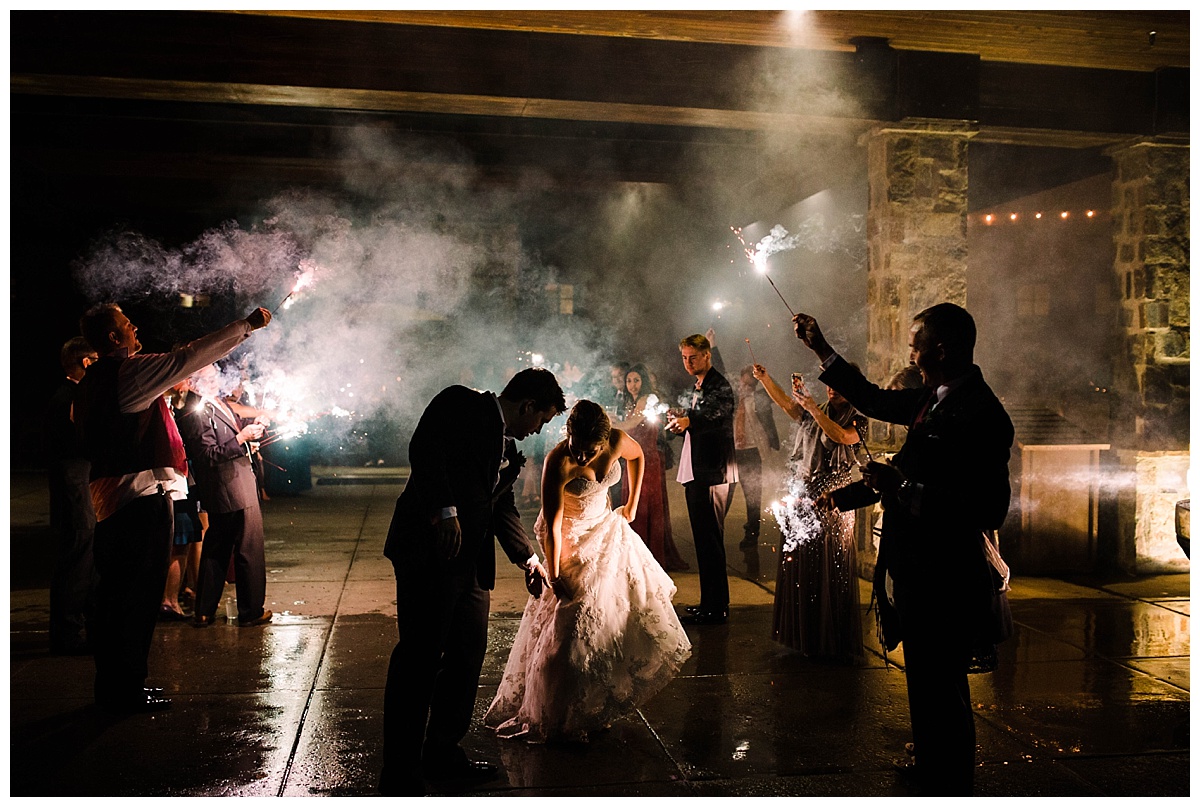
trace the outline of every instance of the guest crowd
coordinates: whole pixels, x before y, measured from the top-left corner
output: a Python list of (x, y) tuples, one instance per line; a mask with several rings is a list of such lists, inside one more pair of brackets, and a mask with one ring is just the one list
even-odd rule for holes
[[(880, 388), (833, 350), (810, 315), (794, 315), (795, 334), (819, 359), (826, 400), (817, 402), (798, 372), (783, 386), (757, 361), (728, 380), (714, 331), (682, 337), (677, 346), (690, 386), (667, 393), (646, 361), (614, 361), (565, 395), (554, 373), (537, 367), (511, 373), (499, 394), (452, 384), (431, 400), (411, 436), (410, 475), (387, 534), (385, 554), (395, 565), (399, 612), (424, 618), (402, 618), (385, 686), (383, 794), (421, 794), (427, 780), (485, 781), (496, 774), (490, 763), (468, 758), (459, 744), (470, 729), (487, 638), (490, 591), (495, 584), (496, 542), (522, 571), (531, 596), (499, 692), (484, 721), (506, 737), (586, 739), (666, 686), (692, 651), (684, 626), (720, 626), (730, 619), (725, 518), (740, 482), (747, 512), (738, 547), (751, 555), (759, 549), (767, 460), (784, 445), (775, 421), (776, 408), (791, 421), (786, 467), (787, 507), (774, 513), (780, 525), (772, 637), (785, 648), (822, 663), (860, 664), (863, 620), (853, 529), (855, 508), (882, 500), (885, 515), (874, 586), (878, 625), (885, 648), (904, 644), (914, 750), (924, 793), (971, 793), (975, 738), (967, 675), (1000, 639), (987, 622), (995, 593), (985, 543), (1006, 515), (1012, 424), (973, 363), (975, 321), (960, 307), (942, 303), (918, 314), (910, 332), (910, 372)], [(116, 304), (90, 308), (60, 352), (63, 379), (45, 409), (51, 524), (58, 559), (51, 587), (50, 651), (94, 656), (96, 704), (120, 712), (160, 711), (172, 705), (162, 688), (147, 686), (149, 654), (157, 621), (187, 621), (199, 629), (213, 625), (228, 607), (240, 628), (267, 626), (261, 450), (274, 414), (241, 401), (221, 361), (272, 319), (266, 308), (166, 353), (143, 353), (137, 327)], [(691, 571), (672, 528), (668, 478), (682, 486), (699, 584), (699, 601), (674, 611), (672, 573)], [(867, 416), (904, 428), (905, 446), (890, 462), (876, 462), (863, 447)], [(540, 507), (534, 541), (526, 534), (517, 505)], [(573, 396), (564, 439), (541, 429), (567, 410)], [(940, 612), (949, 590), (963, 607), (952, 615)], [(976, 459), (964, 468), (968, 440)]]

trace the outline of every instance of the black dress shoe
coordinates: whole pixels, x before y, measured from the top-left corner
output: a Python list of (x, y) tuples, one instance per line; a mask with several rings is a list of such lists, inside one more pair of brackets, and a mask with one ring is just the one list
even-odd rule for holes
[(695, 613), (687, 614), (680, 620), (685, 624), (696, 625), (708, 625), (723, 624), (727, 621), (728, 615), (728, 610), (702, 610)]
[(685, 606), (683, 610), (686, 614), (693, 615), (699, 613), (703, 610), (701, 606), (697, 605), (692, 605), (690, 606)]

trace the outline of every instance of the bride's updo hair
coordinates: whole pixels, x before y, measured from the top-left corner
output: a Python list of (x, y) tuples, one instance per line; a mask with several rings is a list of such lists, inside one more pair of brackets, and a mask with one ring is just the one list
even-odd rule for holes
[(608, 440), (611, 430), (611, 423), (608, 415), (602, 407), (596, 403), (589, 400), (580, 400), (573, 407), (568, 417), (566, 424), (568, 438), (574, 438), (576, 444), (593, 445), (602, 443)]

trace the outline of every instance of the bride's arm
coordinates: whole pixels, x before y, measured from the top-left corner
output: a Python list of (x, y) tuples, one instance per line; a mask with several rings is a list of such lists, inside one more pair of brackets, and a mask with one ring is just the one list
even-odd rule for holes
[(618, 456), (626, 461), (626, 468), (629, 476), (630, 492), (628, 500), (622, 508), (623, 515), (627, 521), (632, 522), (636, 516), (644, 472), (644, 456), (643, 451), (639, 443), (623, 431), (615, 428), (614, 432), (617, 436), (617, 446)]
[(546, 528), (546, 564), (551, 588), (560, 599), (564, 598), (562, 585), (559, 579), (561, 560), (561, 540), (563, 516), (563, 491), (565, 484), (565, 462), (566, 454), (561, 443), (548, 453), (544, 465), (542, 479), (542, 513)]

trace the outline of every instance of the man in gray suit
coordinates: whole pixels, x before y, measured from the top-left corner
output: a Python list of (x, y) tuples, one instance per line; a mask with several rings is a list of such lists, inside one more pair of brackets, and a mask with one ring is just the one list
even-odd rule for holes
[(265, 595), (264, 533), (256, 480), (247, 444), (262, 438), (266, 427), (256, 422), (245, 424), (221, 398), (219, 371), (214, 364), (195, 372), (190, 381), (191, 388), (202, 398), (200, 404), (177, 416), (178, 427), (186, 448), (201, 507), (208, 513), (209, 527), (203, 542), (194, 623), (198, 628), (211, 625), (222, 596), (226, 574), (232, 553), (234, 561), (239, 627), (260, 626), (271, 621), (272, 612), (264, 609)]

